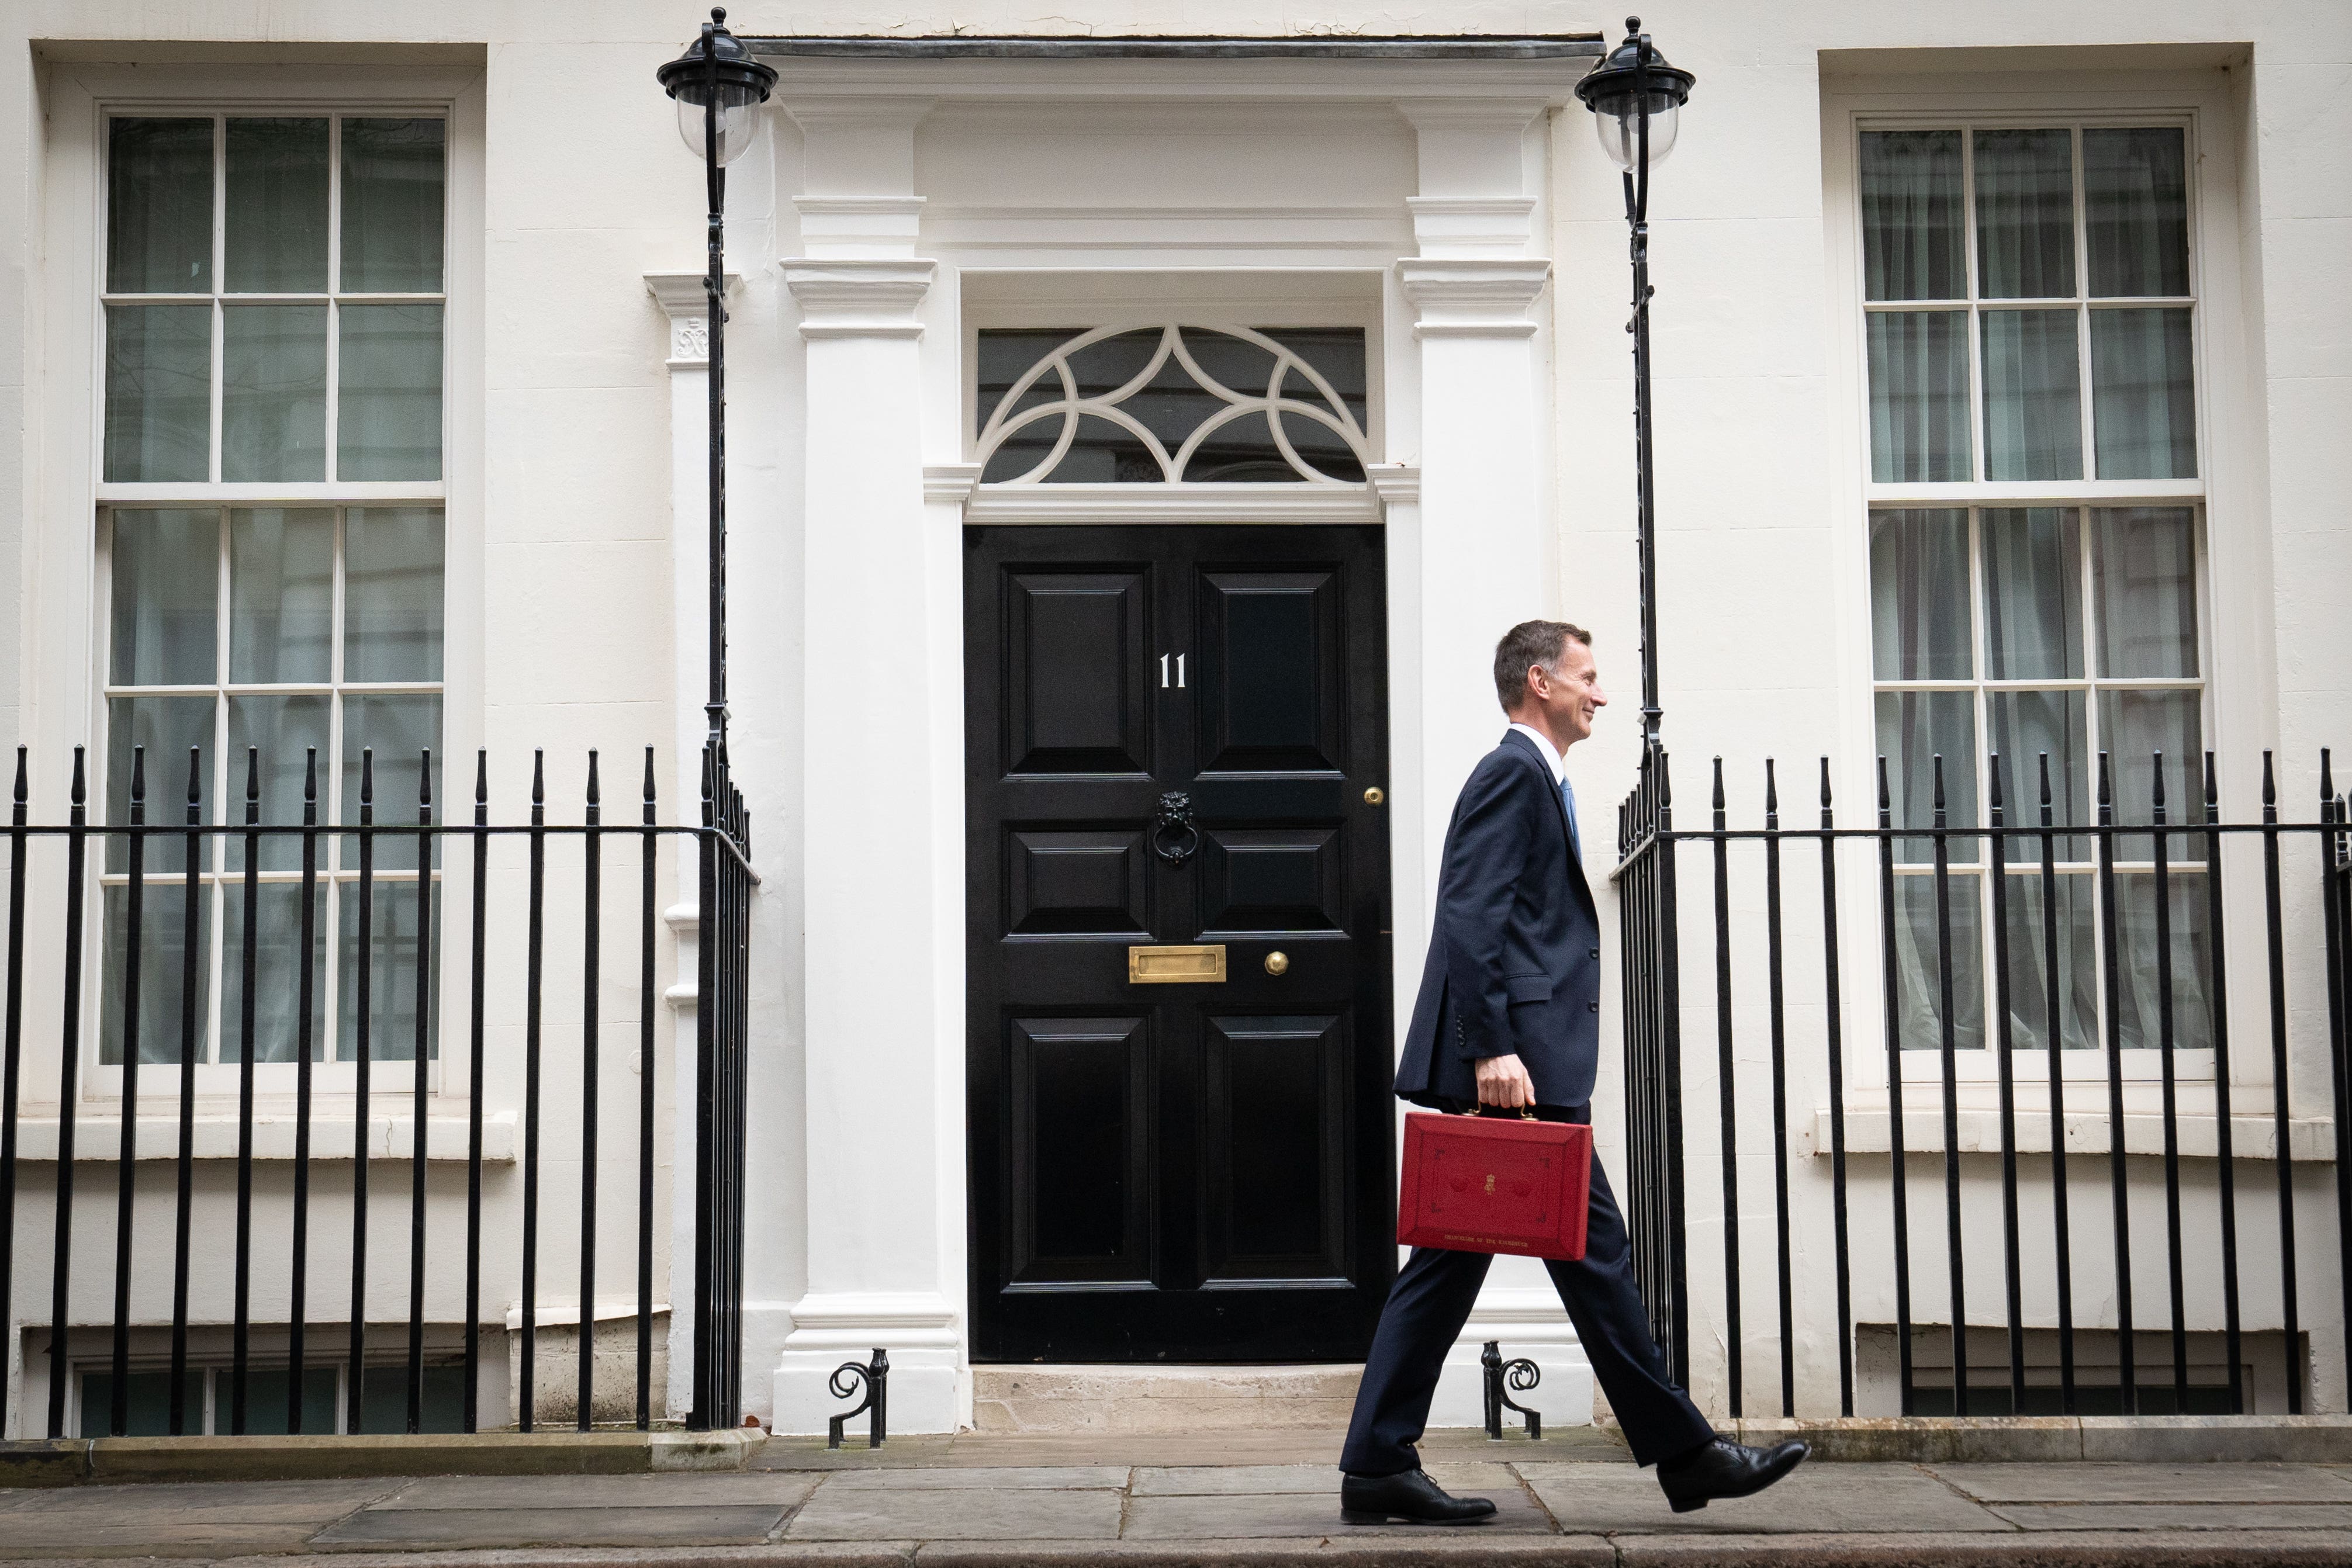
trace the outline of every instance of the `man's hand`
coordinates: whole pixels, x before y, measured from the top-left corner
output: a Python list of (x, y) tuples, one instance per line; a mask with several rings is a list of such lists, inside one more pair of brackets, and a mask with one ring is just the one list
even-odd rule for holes
[(1506, 1108), (1517, 1108), (1535, 1104), (1535, 1096), (1531, 1080), (1520, 1058), (1516, 1053), (1477, 1059), (1474, 1065), (1479, 1104)]

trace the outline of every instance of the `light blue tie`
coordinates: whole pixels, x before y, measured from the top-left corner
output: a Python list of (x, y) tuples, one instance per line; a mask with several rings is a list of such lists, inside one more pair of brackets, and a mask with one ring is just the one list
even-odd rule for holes
[(1564, 800), (1572, 851), (1580, 867), (1580, 837), (1578, 831), (1575, 794), (1570, 781), (1564, 775), (1560, 781), (1560, 788)]

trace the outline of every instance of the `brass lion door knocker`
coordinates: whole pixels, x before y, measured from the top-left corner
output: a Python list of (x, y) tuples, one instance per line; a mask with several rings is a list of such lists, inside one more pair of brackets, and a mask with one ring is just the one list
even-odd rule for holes
[(1153, 852), (1163, 861), (1178, 866), (1185, 862), (1199, 850), (1200, 832), (1192, 819), (1192, 805), (1188, 793), (1171, 790), (1160, 795), (1158, 813), (1150, 839)]

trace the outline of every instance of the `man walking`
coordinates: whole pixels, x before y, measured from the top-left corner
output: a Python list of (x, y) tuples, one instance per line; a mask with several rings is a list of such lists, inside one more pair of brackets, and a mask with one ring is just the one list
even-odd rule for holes
[[(1464, 785), (1447, 832), (1427, 962), (1395, 1084), (1400, 1097), (1450, 1112), (1529, 1107), (1543, 1120), (1589, 1124), (1597, 1062), (1600, 946), (1597, 909), (1583, 870), (1565, 757), (1606, 706), (1586, 631), (1564, 622), (1534, 620), (1511, 628), (1497, 646), (1494, 676), (1510, 727)], [(1675, 1512), (1759, 1491), (1793, 1469), (1808, 1451), (1799, 1441), (1760, 1451), (1718, 1437), (1671, 1376), (1650, 1331), (1632, 1270), (1627, 1234), (1597, 1156), (1593, 1161), (1586, 1257), (1546, 1265), (1638, 1464), (1653, 1466)], [(1420, 1470), (1414, 1444), (1422, 1435), (1444, 1357), (1467, 1320), (1491, 1260), (1486, 1254), (1418, 1248), (1397, 1278), (1378, 1326), (1342, 1453), (1344, 1520), (1470, 1523), (1496, 1511), (1489, 1499), (1450, 1497)]]

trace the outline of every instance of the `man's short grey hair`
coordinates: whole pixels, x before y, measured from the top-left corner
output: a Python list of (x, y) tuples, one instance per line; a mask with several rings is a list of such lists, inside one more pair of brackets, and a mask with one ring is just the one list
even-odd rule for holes
[(1570, 640), (1590, 647), (1593, 638), (1587, 630), (1565, 622), (1533, 620), (1516, 624), (1500, 639), (1496, 651), (1494, 672), (1498, 700), (1507, 715), (1526, 699), (1528, 670), (1539, 665), (1549, 674), (1555, 674)]

